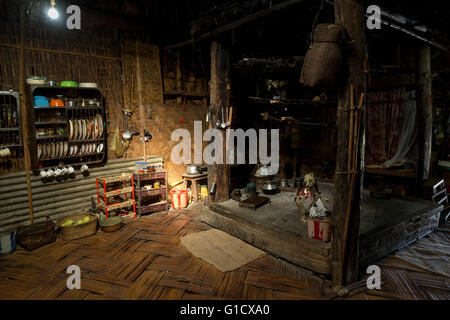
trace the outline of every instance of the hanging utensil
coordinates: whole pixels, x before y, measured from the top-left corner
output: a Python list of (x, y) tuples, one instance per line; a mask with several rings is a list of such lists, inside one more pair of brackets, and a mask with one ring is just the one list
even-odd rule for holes
[(123, 138), (126, 140), (130, 140), (132, 137), (132, 132), (128, 130), (128, 114), (129, 114), (127, 110), (124, 111), (125, 123), (125, 129), (126, 129), (124, 133), (123, 134)]
[(226, 124), (224, 115), (224, 111), (225, 107), (223, 105), (221, 108), (222, 117), (221, 122), (221, 128), (224, 129), (225, 129), (227, 125)]

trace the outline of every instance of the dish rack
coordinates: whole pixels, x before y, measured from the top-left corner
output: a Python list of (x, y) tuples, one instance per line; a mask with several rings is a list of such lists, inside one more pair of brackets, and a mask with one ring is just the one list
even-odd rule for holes
[[(37, 171), (41, 169), (53, 168), (59, 165), (70, 165), (74, 167), (80, 167), (84, 164), (90, 165), (104, 163), (107, 159), (106, 154), (107, 136), (105, 104), (102, 92), (96, 88), (84, 88), (37, 85), (29, 85), (27, 98), (28, 106), (32, 110), (31, 115), (32, 125), (30, 129), (31, 145), (31, 160), (32, 170)], [(49, 105), (35, 106), (35, 99), (38, 95), (49, 100)], [(59, 102), (52, 107), (51, 99), (63, 101), (64, 106)]]
[(20, 110), (20, 98), (18, 92), (10, 91), (0, 91), (0, 149), (4, 147), (22, 147), (21, 115)]
[(106, 218), (117, 215), (117, 210), (123, 210), (132, 207), (134, 212), (130, 213), (127, 209), (128, 214), (121, 217), (125, 219), (136, 218), (136, 206), (134, 189), (133, 174), (131, 173), (122, 173), (96, 177), (97, 191), (97, 206), (99, 210), (103, 212)]

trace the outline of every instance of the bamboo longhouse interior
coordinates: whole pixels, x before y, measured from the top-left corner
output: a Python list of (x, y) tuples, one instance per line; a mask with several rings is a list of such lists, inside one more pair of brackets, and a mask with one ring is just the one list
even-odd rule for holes
[[(195, 1), (72, 1), (0, 1), (0, 252), (0, 298), (26, 299), (206, 299), (324, 299), (449, 299), (449, 256), (449, 239), (447, 191), (450, 183), (448, 125), (450, 97), (448, 19), (441, 13), (449, 9), (447, 3), (413, 4), (408, 1), (307, 0)], [(72, 263), (87, 271), (88, 288), (72, 291), (63, 286), (54, 289)], [(381, 266), (383, 289), (363, 291), (371, 265)], [(424, 278), (448, 285), (427, 287)], [(403, 280), (418, 284), (400, 291)], [(51, 261), (60, 268), (46, 268), (41, 261)], [(37, 281), (43, 272), (46, 281)]]

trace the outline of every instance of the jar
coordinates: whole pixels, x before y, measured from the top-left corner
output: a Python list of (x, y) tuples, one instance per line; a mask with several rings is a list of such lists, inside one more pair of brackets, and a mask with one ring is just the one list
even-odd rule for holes
[(52, 128), (47, 128), (46, 130), (46, 134), (49, 135), (54, 135), (54, 129)]
[(155, 168), (155, 167), (156, 166), (152, 165), (150, 166), (149, 167), (149, 172), (153, 172), (152, 173), (156, 171)]
[(46, 130), (41, 128), (41, 129), (38, 130), (37, 135), (40, 136), (45, 136), (46, 134)]
[(154, 186), (155, 190), (156, 188), (160, 188), (160, 182), (154, 182), (153, 188)]

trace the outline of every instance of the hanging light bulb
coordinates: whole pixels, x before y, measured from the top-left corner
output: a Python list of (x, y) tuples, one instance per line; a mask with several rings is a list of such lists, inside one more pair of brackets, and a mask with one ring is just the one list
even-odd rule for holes
[(58, 18), (59, 16), (59, 14), (56, 8), (55, 7), (55, 0), (51, 0), (51, 6), (49, 10), (48, 11), (48, 16), (52, 19), (54, 20)]

